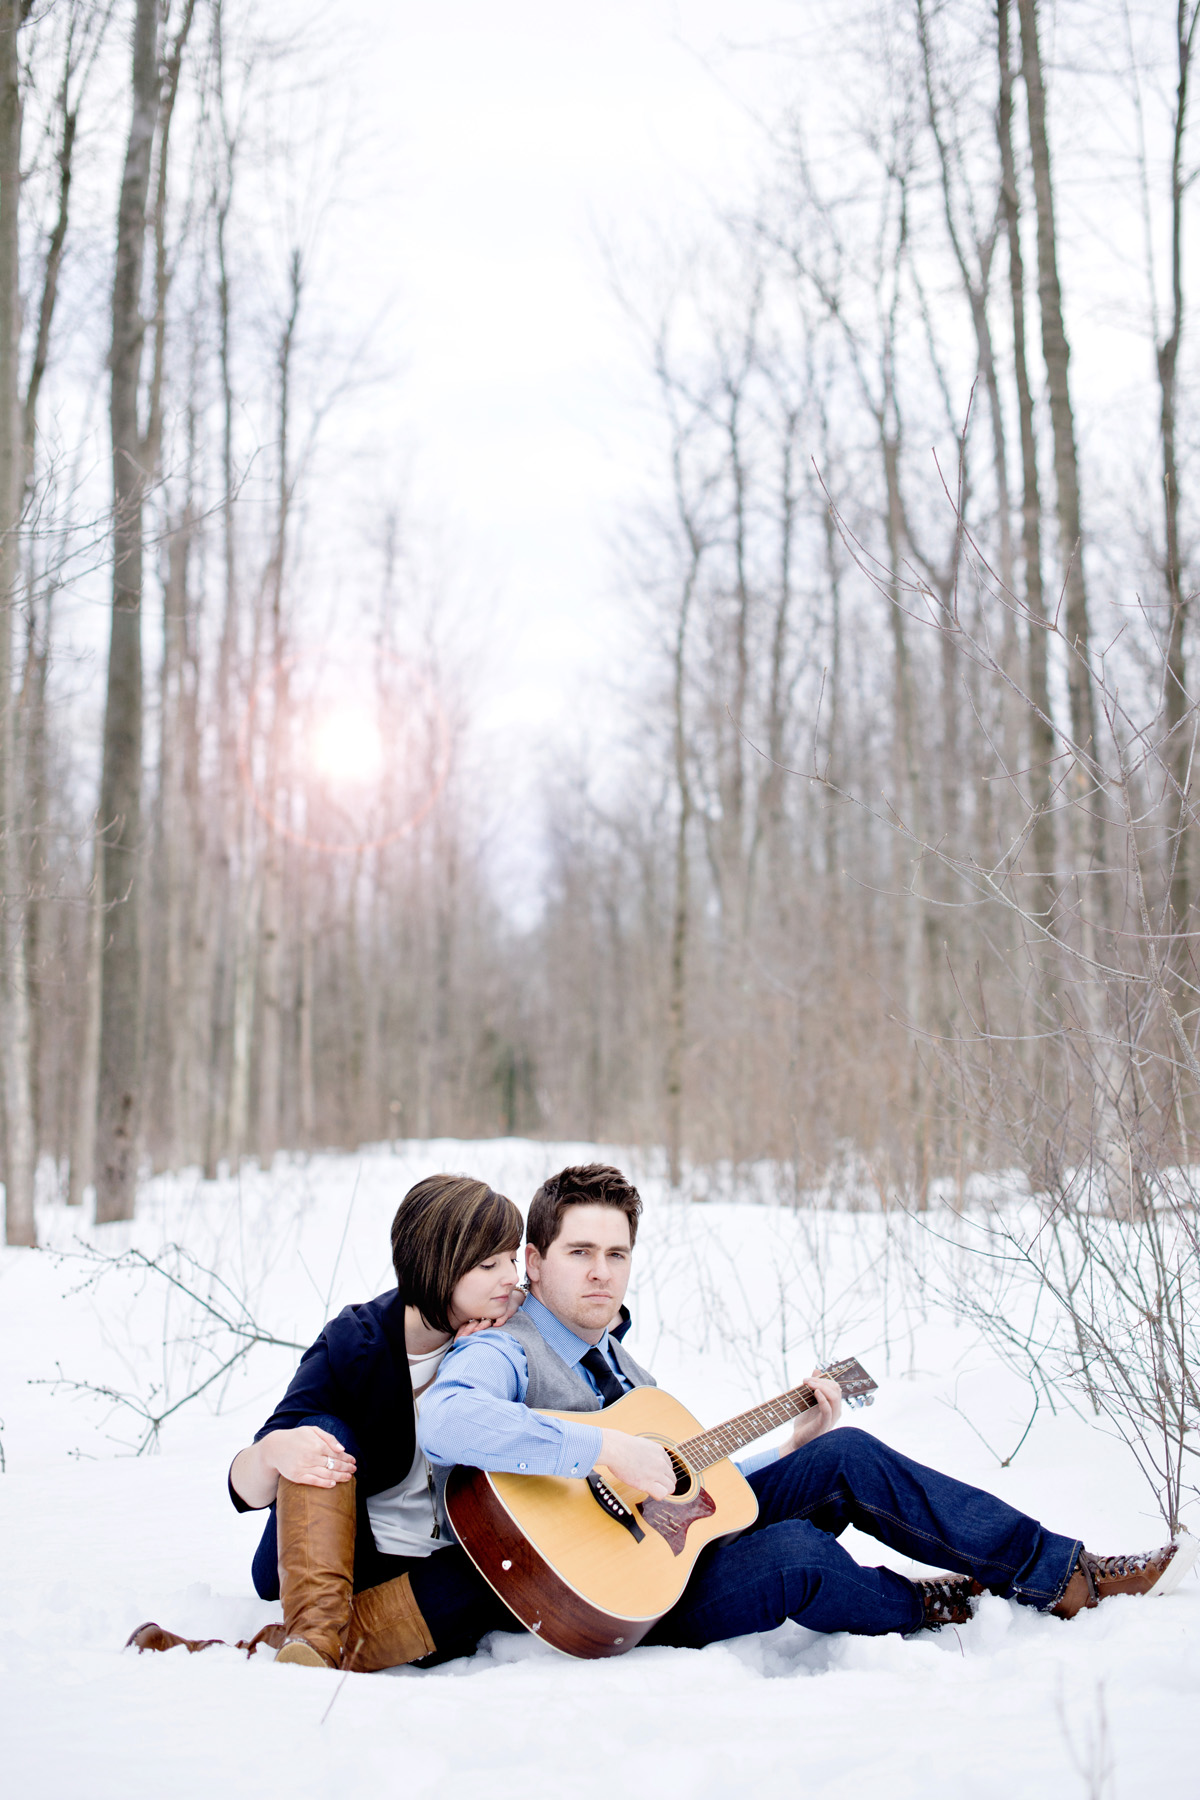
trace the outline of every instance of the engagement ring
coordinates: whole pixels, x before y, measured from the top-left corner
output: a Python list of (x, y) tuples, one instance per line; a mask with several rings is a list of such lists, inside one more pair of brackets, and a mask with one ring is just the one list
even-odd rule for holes
[(326, 1466), (328, 1470), (332, 1471), (334, 1467), (334, 1462), (331, 1456), (327, 1456), (325, 1460)]

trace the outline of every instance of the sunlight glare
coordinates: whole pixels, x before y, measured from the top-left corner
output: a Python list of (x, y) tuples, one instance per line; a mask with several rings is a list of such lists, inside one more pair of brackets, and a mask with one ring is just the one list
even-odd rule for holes
[(383, 769), (383, 746), (380, 732), (374, 720), (347, 706), (327, 714), (316, 727), (310, 741), (310, 753), (315, 772), (328, 781), (341, 784), (365, 785), (378, 779)]

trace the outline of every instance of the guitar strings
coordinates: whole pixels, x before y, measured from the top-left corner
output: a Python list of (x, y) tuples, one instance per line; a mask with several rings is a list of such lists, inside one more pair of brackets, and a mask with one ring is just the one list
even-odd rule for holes
[[(679, 1444), (679, 1452), (694, 1471), (701, 1472), (772, 1428), (799, 1416), (816, 1405), (816, 1395), (809, 1384), (804, 1384)], [(860, 1377), (863, 1373), (852, 1360), (846, 1363), (834, 1365), (829, 1372), (836, 1380), (839, 1370), (846, 1374), (856, 1370)]]

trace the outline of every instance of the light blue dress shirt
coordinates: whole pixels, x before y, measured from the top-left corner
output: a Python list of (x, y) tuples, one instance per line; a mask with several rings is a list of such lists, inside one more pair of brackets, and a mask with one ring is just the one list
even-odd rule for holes
[[(421, 1399), (417, 1438), (429, 1462), (445, 1467), (461, 1464), (483, 1469), (580, 1478), (590, 1473), (601, 1452), (601, 1428), (547, 1417), (524, 1405), (529, 1379), (526, 1353), (515, 1336), (492, 1328), (451, 1345), (440, 1366), (436, 1380)], [(598, 1393), (597, 1385), (580, 1360), (590, 1347), (533, 1296), (528, 1296), (521, 1309), (550, 1347)], [(607, 1331), (598, 1345), (624, 1390), (632, 1387), (612, 1357)], [(775, 1449), (756, 1454), (739, 1465), (746, 1475), (776, 1459)]]

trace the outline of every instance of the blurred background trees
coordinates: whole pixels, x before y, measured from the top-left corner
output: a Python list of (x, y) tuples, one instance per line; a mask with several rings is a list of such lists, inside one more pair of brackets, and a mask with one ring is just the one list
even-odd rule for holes
[[(478, 625), (397, 489), (356, 508), (324, 447), (338, 410), (379, 368), (335, 317), (328, 246), (344, 157), (316, 42), (275, 40), (262, 10), (224, 0), (5, 0), (0, 26), (0, 456), (3, 1161), (9, 1241), (31, 1242), (36, 1159), (76, 1203), (94, 1180), (100, 1218), (129, 1216), (139, 1162), (170, 1168), (385, 1137), (533, 1132), (664, 1147), (671, 1167), (778, 1157), (805, 1179), (846, 1161), (922, 1203), (934, 1179), (1098, 1147), (1115, 1206), (1136, 1204), (1130, 1106), (1145, 1168), (1179, 1155), (1196, 1127), (1192, 641), (1196, 369), (1189, 315), (1190, 71), (1197, 7), (1052, 8), (1026, 0), (869, 0), (793, 64), (795, 105), (765, 129), (761, 185), (682, 247), (610, 247), (652, 414), (643, 504), (619, 525), (631, 655), (597, 690), (595, 750), (547, 770), (537, 889), (516, 909), (494, 880), (495, 781), (478, 727)], [(1114, 269), (1140, 309), (1144, 348), (1118, 417), (1096, 416), (1069, 357)], [(1082, 180), (1079, 118), (1096, 120), (1097, 153)], [(838, 88), (838, 107), (812, 105), (813, 85)]]

